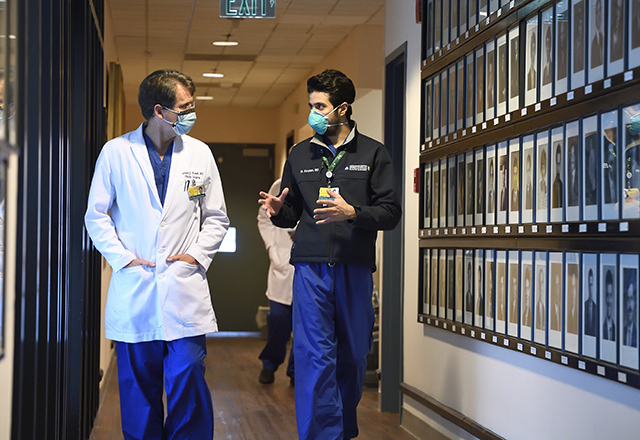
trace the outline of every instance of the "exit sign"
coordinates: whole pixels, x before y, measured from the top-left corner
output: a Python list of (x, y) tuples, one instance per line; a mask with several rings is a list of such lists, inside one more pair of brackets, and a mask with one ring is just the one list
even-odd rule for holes
[(276, 0), (220, 0), (220, 18), (275, 18), (275, 8)]

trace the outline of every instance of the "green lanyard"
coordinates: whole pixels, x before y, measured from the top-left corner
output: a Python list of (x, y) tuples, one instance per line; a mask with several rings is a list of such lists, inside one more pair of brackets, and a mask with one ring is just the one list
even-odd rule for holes
[(338, 152), (338, 153), (330, 164), (326, 156), (322, 155), (322, 159), (324, 163), (327, 167), (328, 171), (326, 172), (326, 176), (328, 180), (329, 187), (333, 176), (333, 172), (341, 158), (343, 157), (346, 152), (344, 149)]

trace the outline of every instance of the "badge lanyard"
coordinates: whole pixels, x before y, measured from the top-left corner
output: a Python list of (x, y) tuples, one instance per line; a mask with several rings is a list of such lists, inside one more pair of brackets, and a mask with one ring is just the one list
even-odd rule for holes
[(333, 172), (341, 158), (343, 157), (346, 152), (344, 149), (338, 152), (338, 153), (330, 164), (326, 156), (322, 155), (322, 159), (327, 168), (326, 176), (328, 180), (328, 184), (329, 188), (331, 185), (331, 181), (333, 177)]

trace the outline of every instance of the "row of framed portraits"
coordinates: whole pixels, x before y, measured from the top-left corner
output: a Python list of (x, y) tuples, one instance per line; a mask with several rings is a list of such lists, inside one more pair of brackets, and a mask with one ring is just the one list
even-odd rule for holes
[[(496, 118), (525, 106), (540, 102), (636, 67), (640, 65), (640, 0), (574, 0), (557, 2), (529, 17), (500, 35), (486, 42), (453, 63), (423, 81), (423, 138), (425, 142)], [(434, 0), (434, 16), (445, 23), (458, 0)], [(444, 5), (450, 2), (453, 7), (443, 6), (440, 18), (437, 13), (440, 2)], [(498, 0), (492, 0), (488, 3), (499, 5)], [(443, 30), (459, 28), (443, 27)]]
[(612, 220), (640, 218), (640, 103), (567, 122), (561, 125), (466, 152), (421, 164), (421, 229), (449, 227)]
[(640, 355), (638, 347), (638, 303), (639, 255), (631, 254), (531, 251), (480, 249), (446, 249), (422, 248), (420, 314), (458, 323), (583, 356), (637, 370), (640, 365)]

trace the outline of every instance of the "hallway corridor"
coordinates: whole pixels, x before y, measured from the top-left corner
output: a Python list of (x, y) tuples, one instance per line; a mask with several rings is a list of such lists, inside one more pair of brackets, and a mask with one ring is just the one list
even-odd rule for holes
[[(261, 385), (257, 379), (261, 366), (258, 355), (265, 342), (260, 338), (242, 337), (214, 337), (207, 340), (207, 377), (213, 397), (215, 420), (215, 439), (242, 440), (297, 440), (294, 403), (294, 390), (285, 374), (285, 368), (281, 368), (277, 371), (275, 385), (267, 386)], [(413, 436), (400, 428), (398, 414), (382, 413), (378, 410), (379, 393), (365, 390), (358, 413), (360, 431), (359, 440), (414, 440)], [(112, 376), (104, 378), (108, 381), (106, 394), (99, 410), (90, 440), (109, 440), (122, 439), (120, 419), (117, 378), (114, 371)]]

